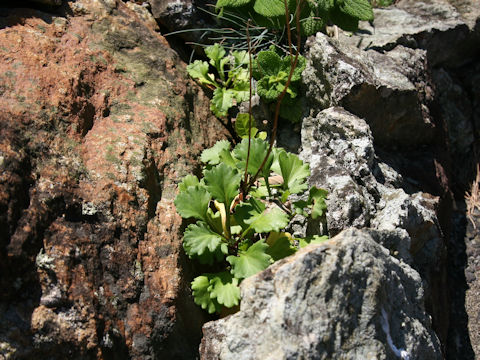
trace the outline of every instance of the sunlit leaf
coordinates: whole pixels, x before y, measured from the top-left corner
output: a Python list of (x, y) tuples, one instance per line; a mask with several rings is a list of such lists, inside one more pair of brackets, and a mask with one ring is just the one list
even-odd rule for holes
[(232, 274), (237, 278), (246, 278), (263, 270), (269, 266), (272, 261), (272, 257), (268, 254), (266, 252), (269, 247), (262, 239), (252, 245), (245, 251), (239, 251), (238, 256), (228, 256), (227, 260), (232, 266)]

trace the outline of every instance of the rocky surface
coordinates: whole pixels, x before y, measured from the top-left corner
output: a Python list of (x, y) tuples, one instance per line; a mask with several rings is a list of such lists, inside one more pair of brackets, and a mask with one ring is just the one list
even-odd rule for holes
[(201, 350), (202, 359), (345, 359), (395, 359), (442, 359), (439, 341), (430, 326), (430, 320), (423, 308), (423, 295), (422, 282), (418, 273), (407, 264), (411, 259), (392, 256), (390, 250), (376, 242), (395, 244), (399, 248), (405, 247), (409, 239), (394, 232), (380, 232), (364, 230), (347, 230), (322, 245), (310, 245), (293, 256), (276, 263), (264, 271), (245, 280), (241, 285), (242, 297), (241, 310), (228, 318), (205, 324)]
[(0, 358), (79, 359), (148, 359), (161, 358), (190, 359), (195, 358), (205, 316), (189, 296), (190, 269), (181, 250), (181, 218), (176, 215), (173, 203), (177, 183), (182, 176), (194, 170), (198, 153), (224, 133), (210, 113), (208, 100), (186, 74), (185, 66), (162, 37), (121, 1), (79, 0), (65, 3), (53, 13), (11, 8), (0, 10), (0, 226), (0, 285)]

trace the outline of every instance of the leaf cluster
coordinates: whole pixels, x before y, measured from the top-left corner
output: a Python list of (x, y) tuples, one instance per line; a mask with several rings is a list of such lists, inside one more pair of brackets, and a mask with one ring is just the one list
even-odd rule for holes
[[(307, 36), (311, 35), (321, 30), (330, 22), (348, 31), (355, 31), (358, 27), (359, 20), (369, 21), (373, 20), (373, 14), (372, 7), (369, 0), (303, 0), (300, 12), (300, 18), (301, 34)], [(231, 10), (235, 10), (240, 14), (248, 14), (253, 17), (256, 22), (270, 28), (276, 29), (285, 27), (285, 9), (284, 0), (217, 0), (216, 7), (220, 11), (224, 8)], [(297, 0), (286, 0), (290, 13), (294, 13), (297, 8)]]
[(209, 61), (196, 60), (187, 66), (187, 71), (190, 76), (198, 81), (203, 85), (213, 90), (213, 96), (210, 106), (211, 111), (218, 117), (226, 116), (230, 108), (238, 103), (248, 100), (249, 96), (249, 71), (248, 67), (249, 61), (249, 57), (247, 51), (232, 51), (228, 55), (224, 47), (217, 43), (204, 49)]
[[(232, 307), (238, 305), (240, 298), (239, 284), (244, 279), (265, 269), (273, 262), (293, 254), (300, 247), (312, 243), (324, 241), (326, 237), (314, 237), (303, 239), (293, 238), (285, 229), (294, 215), (299, 214), (313, 217), (324, 216), (326, 191), (313, 187), (308, 192), (307, 178), (310, 174), (309, 166), (296, 155), (279, 148), (274, 148), (260, 172), (262, 178), (244, 194), (242, 190), (242, 172), (246, 170), (250, 176), (254, 176), (262, 165), (263, 160), (267, 154), (269, 145), (263, 138), (262, 134), (253, 128), (250, 139), (245, 133), (246, 121), (251, 121), (245, 113), (238, 121), (239, 136), (245, 138), (232, 149), (228, 141), (219, 141), (213, 147), (203, 151), (201, 159), (204, 164), (202, 180), (192, 175), (186, 176), (178, 186), (179, 192), (175, 199), (175, 205), (178, 213), (185, 219), (193, 218), (196, 222), (189, 225), (184, 232), (183, 247), (189, 257), (220, 271), (206, 273), (195, 278), (192, 283), (192, 290), (195, 302), (210, 313), (219, 312), (222, 307)], [(289, 202), (289, 194), (305, 194), (305, 201)]]
[[(267, 51), (263, 51), (259, 52), (254, 62), (253, 71), (253, 76), (257, 82), (257, 94), (267, 103), (275, 103), (285, 88), (289, 77), (291, 67), (293, 66), (293, 56), (288, 55), (281, 57), (276, 51), (273, 46)], [(299, 54), (296, 66), (293, 71), (287, 91), (280, 108), (280, 116), (293, 122), (301, 121), (302, 111), (300, 92), (301, 76), (306, 64), (306, 59)]]

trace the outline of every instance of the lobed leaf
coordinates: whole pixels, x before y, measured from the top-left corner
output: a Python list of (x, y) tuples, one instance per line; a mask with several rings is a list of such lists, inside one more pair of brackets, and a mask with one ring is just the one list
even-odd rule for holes
[[(211, 199), (210, 193), (200, 184), (197, 184), (192, 186), (188, 186), (185, 190), (180, 192), (176, 197), (174, 201), (175, 206), (178, 213), (184, 218), (188, 218), (192, 217), (201, 220), (207, 221), (207, 211), (209, 203)], [(195, 181), (191, 179), (187, 181)]]
[(238, 194), (241, 177), (237, 170), (225, 164), (222, 163), (209, 170), (204, 170), (204, 178), (206, 183), (207, 189), (216, 200), (225, 204), (226, 208), (229, 209), (232, 201)]
[(279, 208), (275, 206), (267, 209), (262, 202), (251, 197), (248, 202), (242, 203), (236, 207), (235, 218), (238, 224), (242, 226), (245, 230), (252, 229), (258, 233), (267, 233), (271, 231), (279, 231), (287, 226), (289, 222), (289, 219), (287, 214)]
[(222, 272), (216, 274), (212, 277), (210, 281), (210, 285), (209, 289), (211, 298), (215, 298), (218, 302), (226, 307), (232, 307), (238, 305), (240, 298), (240, 290), (238, 286), (238, 279), (233, 277), (229, 272)]
[(190, 175), (185, 176), (182, 180), (178, 185), (179, 192), (181, 192), (186, 191), (188, 187), (193, 186), (201, 184), (200, 183), (198, 179), (195, 175)]
[(217, 87), (214, 91), (210, 106), (211, 111), (218, 117), (226, 116), (228, 114), (228, 110), (233, 106), (233, 100), (235, 95), (233, 89), (227, 89), (223, 87)]
[(282, 236), (274, 241), (267, 250), (267, 254), (269, 254), (275, 262), (276, 261), (282, 259), (295, 253), (296, 252), (296, 248), (292, 246), (292, 245), (288, 237)]
[(326, 211), (327, 208), (326, 199), (328, 193), (327, 190), (316, 188), (315, 186), (310, 189), (309, 194), (309, 202), (313, 204), (312, 209), (312, 213), (311, 215), (313, 219), (315, 219), (324, 215)]
[(216, 144), (212, 147), (204, 150), (201, 155), (201, 160), (203, 163), (207, 163), (211, 165), (216, 165), (220, 163), (220, 153), (224, 150), (230, 151), (230, 142), (226, 140), (221, 140), (216, 142)]
[[(247, 170), (249, 174), (253, 175), (257, 172), (261, 165), (267, 153), (269, 145), (266, 141), (258, 138), (252, 138), (250, 144), (250, 153), (248, 162), (248, 166)], [(248, 138), (244, 138), (241, 143), (236, 146), (233, 151), (233, 155), (238, 161), (237, 165), (240, 169), (244, 169), (246, 164), (248, 152)], [(270, 168), (273, 161), (273, 155), (271, 152), (262, 170), (262, 174), (267, 177), (270, 172)]]
[(310, 175), (310, 172), (308, 164), (304, 164), (302, 160), (296, 155), (292, 153), (288, 153), (284, 151), (281, 151), (278, 156), (279, 165), (281, 170), (281, 174), (284, 180), (283, 188), (293, 194), (299, 193), (307, 189), (308, 186), (306, 182), (306, 178)]
[(194, 298), (194, 302), (198, 305), (202, 307), (202, 309), (207, 310), (211, 314), (215, 312), (220, 312), (221, 306), (216, 299), (211, 297), (210, 294), (209, 288), (211, 285), (211, 280), (216, 274), (204, 274), (197, 277), (193, 280), (191, 284), (192, 290), (192, 294)]
[(208, 75), (209, 66), (207, 62), (198, 60), (195, 60), (195, 61), (187, 66), (187, 71), (189, 75), (193, 78), (198, 80), (200, 83), (205, 84), (209, 84), (214, 86), (218, 86), (214, 80), (213, 75), (209, 74)]
[(227, 245), (223, 241), (223, 237), (211, 230), (207, 224), (203, 222), (196, 222), (198, 223), (189, 225), (185, 231), (184, 235), (183, 246), (187, 255), (192, 258), (198, 258), (201, 263), (207, 264), (211, 264), (216, 260), (222, 260), (224, 255), (228, 253)]
[(228, 256), (227, 260), (232, 266), (231, 272), (237, 279), (246, 278), (259, 272), (267, 268), (272, 261), (272, 257), (268, 254), (266, 252), (269, 247), (262, 239), (253, 244), (245, 251), (239, 251), (238, 256)]
[[(235, 123), (235, 129), (237, 133), (238, 136), (242, 138), (248, 138), (249, 134), (249, 119), (250, 117), (248, 113), (240, 113), (239, 115), (238, 113)], [(258, 129), (254, 126), (255, 122), (252, 115), (251, 123), (252, 123), (251, 127), (251, 131), (250, 133), (252, 138), (254, 138), (258, 131)]]

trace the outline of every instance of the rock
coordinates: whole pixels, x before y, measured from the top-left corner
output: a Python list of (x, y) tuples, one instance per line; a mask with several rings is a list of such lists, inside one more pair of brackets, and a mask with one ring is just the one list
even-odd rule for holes
[(191, 31), (181, 34), (184, 38), (197, 41), (201, 40), (201, 36), (205, 31), (202, 29), (210, 27), (213, 22), (206, 11), (213, 11), (214, 7), (214, 3), (208, 0), (148, 0), (154, 18), (170, 32), (188, 29), (198, 29), (198, 31)]
[[(359, 118), (338, 107), (333, 107), (322, 111), (315, 116), (305, 118), (302, 125), (302, 150), (299, 157), (310, 164), (311, 174), (308, 184), (328, 190), (326, 221), (327, 232), (332, 236), (349, 227), (402, 231), (407, 233), (411, 240), (410, 250), (414, 257), (413, 265), (421, 274), (426, 291), (426, 300), (436, 319), (442, 326), (441, 332), (444, 333), (447, 320), (442, 310), (446, 296), (445, 283), (445, 269), (442, 265), (445, 260), (445, 238), (436, 213), (440, 206), (440, 198), (417, 190), (414, 193), (410, 187), (406, 186), (404, 177), (382, 159), (375, 151), (374, 138), (365, 120)], [(308, 223), (307, 230), (313, 233), (321, 232)]]
[[(469, 61), (475, 54), (474, 43), (480, 39), (480, 28), (477, 20), (480, 15), (480, 10), (476, 1), (472, 0), (459, 1), (439, 0), (418, 1), (414, 0), (401, 0), (391, 7), (374, 9), (375, 20), (372, 25), (366, 22), (361, 23), (359, 32), (353, 36), (346, 36), (342, 32), (339, 37), (342, 42), (365, 49), (375, 49), (381, 51), (388, 51), (400, 45), (413, 49), (426, 49), (429, 65), (433, 67), (439, 64), (447, 64), (459, 66)], [(444, 44), (449, 44), (448, 48)]]
[(363, 51), (335, 41), (318, 32), (315, 38), (310, 38), (307, 44), (307, 67), (303, 74), (305, 84), (307, 91), (307, 99), (313, 111), (333, 106), (342, 106), (348, 111), (366, 120), (372, 132), (376, 144), (400, 149), (413, 148), (430, 144), (435, 140), (436, 130), (428, 106), (432, 93), (426, 73), (425, 51), (398, 47), (393, 51), (383, 55), (375, 51)]
[(430, 319), (423, 306), (423, 295), (422, 282), (418, 273), (404, 262), (390, 255), (389, 250), (378, 244), (373, 238), (387, 238), (394, 242), (402, 242), (405, 238), (392, 236), (390, 232), (378, 232), (363, 230), (347, 230), (323, 244), (310, 246), (290, 257), (274, 264), (266, 270), (243, 281), (241, 285), (242, 299), (240, 312), (226, 318), (205, 324), (203, 329), (204, 335), (200, 349), (202, 359), (242, 360), (251, 359), (396, 359), (442, 359), (439, 341), (431, 328)]
[(173, 205), (177, 184), (183, 176), (195, 169), (199, 153), (224, 135), (224, 129), (209, 112), (209, 101), (198, 86), (188, 79), (186, 66), (170, 48), (164, 38), (150, 28), (121, 1), (79, 0), (65, 3), (55, 14), (26, 9), (3, 8), (0, 20), (0, 214), (0, 287), (0, 354), (14, 358), (84, 359), (111, 358), (149, 359), (158, 358), (192, 359), (197, 355), (204, 315), (189, 294), (190, 269), (181, 247), (182, 222)]

